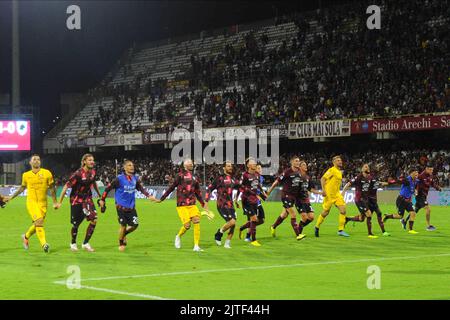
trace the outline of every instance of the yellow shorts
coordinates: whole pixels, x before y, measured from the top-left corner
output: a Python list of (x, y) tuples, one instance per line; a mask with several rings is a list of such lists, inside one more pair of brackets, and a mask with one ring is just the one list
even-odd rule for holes
[(38, 203), (34, 202), (27, 202), (26, 205), (28, 212), (33, 222), (39, 219), (45, 219), (46, 214), (47, 210), (47, 204)]
[(339, 197), (335, 197), (331, 198), (325, 197), (324, 200), (323, 205), (323, 209), (326, 211), (330, 210), (333, 205), (338, 206), (345, 206), (346, 204), (343, 197), (341, 196)]
[(198, 216), (199, 218), (200, 216), (200, 212), (197, 206), (195, 205), (191, 205), (189, 206), (183, 206), (177, 207), (177, 211), (180, 218), (183, 224), (184, 224), (190, 221), (192, 217)]

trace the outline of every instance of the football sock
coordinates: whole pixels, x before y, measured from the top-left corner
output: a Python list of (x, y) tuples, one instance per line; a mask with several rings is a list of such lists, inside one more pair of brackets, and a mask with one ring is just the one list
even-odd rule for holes
[(36, 228), (34, 224), (30, 226), (25, 235), (26, 239), (28, 239), (36, 232)]
[(343, 214), (339, 213), (339, 231), (340, 231), (344, 230), (346, 218), (347, 217)]
[(277, 220), (275, 222), (272, 226), (274, 228), (275, 228), (283, 222), (285, 218), (284, 218), (280, 216), (278, 216)]
[(242, 231), (248, 228), (250, 228), (250, 221), (249, 221), (240, 227), (240, 231)]
[(348, 217), (344, 218), (346, 219), (346, 222), (351, 221), (360, 222), (361, 220), (360, 221), (360, 216), (356, 216), (352, 217)]
[(392, 214), (387, 214), (385, 217), (386, 221), (388, 219), (392, 219), (394, 215)]
[(83, 244), (87, 244), (91, 238), (94, 232), (96, 224), (89, 223), (89, 226), (87, 227), (86, 234)]
[(250, 221), (250, 232), (251, 240), (254, 241), (256, 240), (256, 222), (252, 221)]
[(178, 235), (180, 238), (183, 234), (184, 236), (184, 234), (187, 230), (184, 226), (184, 224), (180, 229), (178, 233)]
[(377, 217), (378, 223), (380, 227), (382, 232), (384, 233), (385, 231), (384, 223), (383, 223), (381, 215), (377, 215)]
[(317, 220), (316, 227), (316, 228), (320, 228), (320, 226), (323, 222), (325, 218), (321, 215), (320, 214)]
[(291, 218), (291, 225), (296, 235), (298, 236), (300, 232), (299, 231), (299, 226), (297, 225), (296, 218)]
[(134, 227), (128, 227), (124, 232), (124, 236), (125, 236), (131, 233), (137, 229), (137, 226), (132, 226)]
[(45, 243), (46, 244), (45, 232), (43, 227), (36, 227), (36, 234), (38, 238), (41, 245), (42, 247)]
[(194, 224), (194, 243), (197, 247), (199, 245), (200, 237), (200, 225), (201, 224), (198, 223)]
[(70, 242), (73, 244), (77, 243), (76, 242), (77, 235), (78, 231), (78, 227), (74, 227), (74, 225), (71, 230), (72, 241)]
[(412, 230), (413, 230), (414, 221), (409, 221), (409, 229)]
[(372, 226), (371, 217), (367, 217), (366, 223), (367, 223), (368, 234), (371, 235), (372, 235)]
[(408, 222), (410, 218), (410, 214), (407, 215), (409, 216), (405, 217), (407, 218), (403, 220), (406, 222)]

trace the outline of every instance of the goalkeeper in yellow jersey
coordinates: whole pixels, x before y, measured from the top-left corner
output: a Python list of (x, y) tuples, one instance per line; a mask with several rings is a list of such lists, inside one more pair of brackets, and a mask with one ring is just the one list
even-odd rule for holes
[(319, 216), (316, 224), (315, 231), (315, 236), (319, 238), (319, 229), (326, 216), (328, 215), (332, 206), (335, 205), (339, 210), (339, 223), (338, 236), (350, 237), (344, 230), (346, 219), (346, 206), (343, 195), (341, 194), (340, 189), (342, 182), (342, 158), (339, 156), (334, 156), (332, 159), (333, 167), (329, 168), (321, 178), (321, 182), (323, 193), (324, 198), (323, 207), (323, 212)]
[(41, 163), (40, 156), (36, 154), (33, 154), (30, 161), (31, 170), (23, 173), (21, 186), (11, 197), (5, 197), (5, 202), (12, 200), (20, 194), (26, 189), (28, 189), (26, 203), (27, 210), (33, 222), (26, 233), (21, 236), (25, 250), (29, 248), (29, 239), (35, 232), (45, 253), (49, 253), (50, 249), (45, 237), (45, 233), (43, 225), (47, 210), (47, 190), (50, 189), (52, 198), (54, 203), (53, 208), (57, 210), (60, 206), (57, 201), (53, 177), (50, 171), (45, 169), (41, 168)]

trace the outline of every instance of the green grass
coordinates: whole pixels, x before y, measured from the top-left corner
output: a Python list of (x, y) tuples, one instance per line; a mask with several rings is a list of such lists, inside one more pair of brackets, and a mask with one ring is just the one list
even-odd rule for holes
[[(439, 230), (426, 233), (424, 212), (420, 212), (416, 222), (417, 235), (408, 235), (401, 227), (399, 221), (389, 220), (386, 226), (393, 236), (367, 239), (366, 224), (346, 225), (351, 238), (337, 237), (337, 212), (335, 208), (322, 226), (320, 239), (314, 238), (312, 224), (305, 229), (308, 238), (296, 242), (288, 219), (277, 230), (277, 239), (270, 236), (269, 226), (280, 212), (281, 204), (277, 202), (265, 203), (266, 223), (258, 228), (257, 235), (263, 247), (256, 248), (237, 238), (237, 233), (230, 250), (215, 245), (213, 234), (224, 223), (219, 214), (212, 222), (202, 217), (201, 230), (201, 247), (206, 250), (200, 253), (192, 252), (193, 234), (191, 229), (182, 239), (182, 249), (176, 250), (173, 246), (174, 236), (180, 226), (174, 200), (156, 204), (140, 200), (136, 203), (141, 225), (129, 238), (126, 252), (119, 252), (117, 240), (118, 222), (112, 199), (107, 200), (109, 208), (105, 214), (101, 214), (91, 244), (96, 249), (96, 253), (80, 252), (74, 253), (69, 250), (70, 234), (70, 217), (67, 200), (60, 210), (49, 209), (45, 225), (47, 238), (52, 250), (50, 254), (44, 254), (35, 235), (30, 241), (30, 249), (26, 252), (22, 247), (20, 236), (28, 228), (30, 221), (25, 209), (25, 198), (17, 198), (1, 211), (2, 221), (0, 228), (0, 282), (2, 286), (0, 299), (145, 299), (149, 296), (176, 299), (450, 299), (450, 225), (448, 207), (432, 207), (432, 222)], [(70, 289), (54, 282), (68, 279), (67, 267), (72, 265), (79, 266), (82, 279), (140, 275), (148, 275), (141, 277), (82, 281), (82, 285), (92, 288)], [(376, 264), (381, 270), (381, 289), (368, 290), (367, 285), (367, 267)], [(84, 235), (87, 224), (83, 221), (79, 235), (79, 247)], [(246, 218), (238, 210), (238, 225), (242, 224)], [(104, 289), (130, 293), (135, 295), (123, 295), (116, 292), (97, 291)], [(393, 212), (394, 206), (382, 206), (383, 212)], [(355, 205), (349, 205), (349, 216), (356, 213)], [(378, 224), (374, 220), (374, 231), (380, 236)], [(320, 205), (315, 205), (316, 214), (320, 213)], [(188, 274), (172, 274), (186, 271)], [(211, 203), (210, 208), (215, 208), (215, 203)]]

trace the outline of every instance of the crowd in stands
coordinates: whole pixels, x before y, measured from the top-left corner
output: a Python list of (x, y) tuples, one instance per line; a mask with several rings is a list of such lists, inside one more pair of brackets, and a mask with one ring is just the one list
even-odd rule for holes
[(428, 23), (433, 19), (448, 17), (449, 7), (443, 1), (388, 1), (383, 12), (383, 27), (379, 30), (368, 30), (364, 19), (355, 16), (357, 11), (364, 12), (363, 5), (338, 6), (315, 15), (323, 29), (323, 34), (314, 36), (313, 41), (305, 42), (310, 25), (299, 14), (294, 18), (299, 29), (296, 37), (289, 43), (285, 41), (277, 48), (263, 50), (268, 37), (263, 36), (256, 40), (251, 32), (239, 50), (227, 45), (221, 54), (209, 59), (202, 58), (200, 63), (193, 58), (192, 72), (211, 88), (219, 87), (222, 82), (244, 81), (252, 77), (251, 85), (244, 85), (240, 93), (235, 90), (211, 95), (204, 91), (205, 103), (198, 107), (197, 115), (209, 122), (215, 117), (215, 125), (229, 125), (253, 122), (273, 123), (291, 121), (308, 121), (369, 116), (392, 116), (404, 114), (450, 111), (450, 92), (447, 69), (450, 57), (448, 23), (436, 24)]
[[(383, 16), (381, 30), (369, 30), (366, 25), (366, 3), (352, 3), (289, 16), (277, 17), (275, 24), (294, 22), (298, 31), (292, 39), (284, 40), (279, 46), (267, 49), (268, 37), (264, 34), (257, 38), (254, 32), (247, 33), (240, 44), (225, 45), (221, 53), (207, 57), (191, 56), (191, 67), (185, 74), (184, 80), (189, 80), (190, 88), (179, 98), (174, 99), (173, 92), (168, 92), (166, 79), (151, 80), (149, 71), (136, 73), (132, 81), (113, 85), (106, 82), (89, 93), (94, 100), (113, 96), (114, 104), (102, 115), (98, 115), (90, 126), (92, 134), (99, 123), (129, 122), (129, 118), (143, 116), (144, 107), (150, 120), (157, 122), (167, 120), (177, 124), (178, 110), (185, 105), (195, 109), (195, 117), (204, 122), (204, 126), (226, 126), (256, 124), (276, 124), (291, 121), (314, 121), (328, 119), (395, 116), (401, 114), (445, 112), (450, 110), (450, 91), (448, 73), (450, 54), (450, 39), (448, 29), (450, 10), (447, 1), (381, 1)], [(133, 115), (120, 113), (124, 105), (131, 102)], [(165, 105), (154, 114), (155, 100)], [(130, 65), (123, 65), (126, 74), (133, 74)], [(122, 128), (123, 132), (133, 131), (139, 128)], [(316, 21), (315, 30), (311, 30), (311, 21)]]

